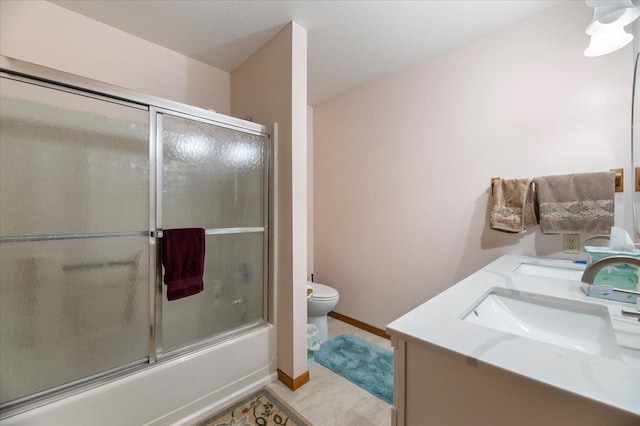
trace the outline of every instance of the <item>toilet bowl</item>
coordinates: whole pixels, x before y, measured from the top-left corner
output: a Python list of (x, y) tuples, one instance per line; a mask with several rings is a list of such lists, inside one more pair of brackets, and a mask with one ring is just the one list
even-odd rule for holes
[(320, 342), (321, 344), (328, 339), (327, 314), (335, 308), (339, 300), (339, 294), (337, 290), (329, 286), (313, 282), (308, 282), (308, 285), (312, 287), (312, 292), (310, 296), (307, 300), (307, 309), (308, 323), (316, 325), (320, 332)]

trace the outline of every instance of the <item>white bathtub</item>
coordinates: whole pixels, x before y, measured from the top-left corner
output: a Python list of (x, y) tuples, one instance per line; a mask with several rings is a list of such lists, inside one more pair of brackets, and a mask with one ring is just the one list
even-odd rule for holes
[(3, 420), (2, 424), (7, 426), (24, 425), (110, 425), (148, 425), (191, 424), (211, 414), (233, 400), (265, 385), (274, 380), (276, 368), (276, 346), (275, 329), (272, 324), (209, 348), (156, 365), (142, 371)]

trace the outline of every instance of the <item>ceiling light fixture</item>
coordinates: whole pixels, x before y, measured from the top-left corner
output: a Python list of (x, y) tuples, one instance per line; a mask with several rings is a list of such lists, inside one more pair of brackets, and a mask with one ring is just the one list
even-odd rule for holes
[(640, 7), (635, 5), (629, 0), (586, 0), (587, 5), (594, 8), (594, 16), (593, 21), (586, 27), (585, 33), (591, 36), (589, 47), (584, 51), (585, 56), (591, 57), (604, 55), (615, 51), (625, 46), (633, 40), (633, 35), (626, 32), (624, 28), (640, 16)]
[(625, 46), (633, 40), (633, 35), (626, 32), (622, 26), (605, 31), (597, 32), (591, 35), (590, 45), (585, 49), (584, 54), (585, 56), (590, 57), (602, 56), (615, 51)]

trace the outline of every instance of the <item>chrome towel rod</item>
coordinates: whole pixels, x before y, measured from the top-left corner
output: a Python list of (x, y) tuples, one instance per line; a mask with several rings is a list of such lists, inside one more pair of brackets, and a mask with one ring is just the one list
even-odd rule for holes
[[(236, 227), (232, 228), (214, 228), (205, 230), (205, 235), (227, 234), (248, 233), (255, 233), (262, 232), (266, 231), (267, 227)], [(151, 237), (156, 238), (163, 238), (163, 230), (158, 230), (156, 231), (151, 231)]]
[[(69, 234), (40, 235), (26, 236), (16, 236), (0, 237), (0, 243), (26, 242), (47, 241), (86, 239), (127, 237), (139, 237), (150, 236), (154, 238), (162, 238), (163, 234), (162, 230), (156, 231), (141, 231), (125, 232), (103, 233)], [(254, 233), (267, 231), (267, 227), (236, 227), (234, 228), (214, 228), (205, 230), (205, 235), (227, 234), (248, 233)]]
[(132, 232), (99, 233), (71, 234), (40, 235), (28, 236), (20, 236), (0, 237), (0, 243), (44, 241), (66, 240), (83, 239), (108, 238), (125, 237), (149, 236), (148, 231), (136, 231)]

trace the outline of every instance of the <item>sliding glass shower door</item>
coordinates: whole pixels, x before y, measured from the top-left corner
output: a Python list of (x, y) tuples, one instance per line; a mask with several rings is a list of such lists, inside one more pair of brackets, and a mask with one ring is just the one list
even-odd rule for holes
[(138, 106), (11, 79), (2, 78), (0, 116), (0, 313), (0, 400), (4, 403), (70, 384), (78, 380), (99, 376), (118, 368), (147, 362), (149, 342), (149, 296), (148, 189), (148, 111)]
[[(265, 324), (268, 318), (269, 254), (269, 136), (263, 126), (143, 95), (130, 97), (109, 86), (74, 78), (68, 83), (0, 70), (0, 414), (23, 410), (66, 392), (74, 392), (222, 340)], [(204, 228), (207, 234), (203, 292), (182, 299), (167, 301), (161, 260), (163, 231), (177, 228)]]
[(250, 134), (191, 117), (159, 112), (159, 156), (163, 160), (158, 176), (162, 188), (158, 197), (158, 227), (163, 229), (198, 227), (206, 229), (206, 253), (204, 277), (204, 291), (188, 298), (170, 301), (164, 295), (160, 304), (161, 325), (159, 329), (161, 353), (166, 352), (264, 320), (265, 276), (264, 262), (267, 241), (266, 224), (266, 136), (259, 134)]

